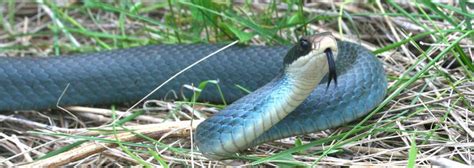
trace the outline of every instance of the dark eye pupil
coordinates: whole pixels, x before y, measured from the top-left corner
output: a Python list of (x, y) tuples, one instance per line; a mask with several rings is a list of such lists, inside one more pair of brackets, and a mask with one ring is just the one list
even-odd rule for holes
[(308, 40), (304, 39), (300, 39), (300, 47), (304, 50), (308, 50), (310, 47), (310, 42)]

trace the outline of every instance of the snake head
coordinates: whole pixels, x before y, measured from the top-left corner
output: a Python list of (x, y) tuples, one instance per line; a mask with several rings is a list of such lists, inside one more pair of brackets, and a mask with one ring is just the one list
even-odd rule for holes
[(337, 42), (330, 32), (326, 32), (309, 36), (305, 36), (298, 40), (298, 43), (291, 48), (288, 52), (284, 59), (285, 72), (291, 76), (298, 78), (298, 80), (318, 79), (318, 80), (327, 74), (330, 80), (328, 83), (328, 87), (332, 79), (337, 85), (337, 76), (336, 72), (335, 61), (337, 58), (338, 49), (337, 46)]

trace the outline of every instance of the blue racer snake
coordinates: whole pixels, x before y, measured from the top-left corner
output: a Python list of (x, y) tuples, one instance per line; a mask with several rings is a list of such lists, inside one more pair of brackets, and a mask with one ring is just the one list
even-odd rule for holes
[[(234, 103), (197, 127), (196, 143), (202, 153), (213, 158), (221, 158), (265, 142), (286, 137), (319, 131), (343, 125), (365, 115), (383, 99), (386, 93), (387, 82), (382, 65), (369, 51), (357, 44), (346, 42), (327, 42), (329, 34), (320, 34), (303, 38), (294, 46), (234, 46), (221, 52), (189, 70), (153, 94), (151, 98), (162, 98), (171, 90), (182, 90), (182, 84), (197, 84), (202, 81), (215, 79), (219, 80), (219, 89), (214, 85), (209, 85), (201, 94), (198, 100), (220, 103), (222, 99), (218, 90), (222, 91), (225, 101)], [(203, 44), (155, 45), (67, 56), (42, 58), (36, 57), (0, 57), (0, 111), (23, 110), (55, 108), (59, 98), (68, 84), (69, 86), (60, 102), (60, 106), (108, 104), (137, 101), (162, 82), (186, 66), (218, 49), (222, 45)], [(299, 69), (290, 67), (310, 67), (313, 71), (305, 75), (313, 76), (310, 78), (287, 74), (299, 74)], [(299, 61), (308, 54), (316, 55), (318, 59), (311, 59), (316, 67)], [(330, 63), (327, 50), (320, 46), (325, 46), (334, 52), (334, 65)], [(247, 96), (237, 85), (256, 91)], [(314, 51), (299, 50), (304, 46), (301, 41), (305, 41)], [(192, 91), (183, 91), (186, 96), (192, 95)], [(323, 43), (314, 39), (323, 39)], [(329, 71), (333, 76), (325, 75)], [(327, 66), (335, 66), (331, 70)]]

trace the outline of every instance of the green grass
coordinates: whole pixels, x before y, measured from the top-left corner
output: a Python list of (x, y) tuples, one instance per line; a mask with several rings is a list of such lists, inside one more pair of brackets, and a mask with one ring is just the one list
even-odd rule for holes
[[(319, 9), (294, 0), (285, 1), (285, 5), (274, 3), (256, 5), (258, 9), (245, 1), (239, 5), (223, 1), (213, 1), (195, 0), (191, 1), (171, 0), (153, 3), (122, 0), (115, 3), (105, 3), (101, 1), (89, 0), (67, 6), (61, 6), (46, 0), (42, 8), (50, 10), (52, 15), (39, 22), (30, 20), (30, 26), (46, 26), (41, 30), (22, 31), (13, 27), (24, 22), (15, 9), (18, 5), (14, 0), (1, 2), (8, 10), (2, 13), (2, 42), (11, 41), (24, 38), (31, 38), (30, 43), (18, 43), (0, 46), (0, 52), (15, 54), (37, 48), (42, 49), (51, 47), (53, 55), (124, 48), (154, 44), (199, 43), (227, 43), (236, 40), (243, 44), (262, 44), (269, 45), (290, 44), (301, 35), (318, 33), (312, 25), (343, 35), (351, 34), (357, 37), (379, 34), (387, 38), (363, 38), (364, 42), (378, 47), (373, 53), (382, 56), (381, 60), (385, 61), (390, 85), (387, 96), (383, 102), (367, 116), (360, 120), (333, 131), (329, 135), (317, 139), (309, 138), (310, 143), (303, 143), (264, 155), (248, 154), (238, 158), (252, 165), (273, 164), (288, 166), (309, 166), (328, 163), (327, 157), (341, 157), (345, 155), (359, 155), (348, 152), (348, 147), (363, 141), (390, 135), (408, 134), (411, 144), (406, 144), (381, 140), (395, 148), (410, 147), (401, 151), (407, 153), (406, 158), (395, 158), (408, 162), (399, 164), (411, 167), (427, 163), (418, 161), (428, 149), (418, 146), (439, 142), (449, 143), (454, 141), (443, 128), (448, 127), (462, 134), (466, 134), (451, 118), (449, 113), (463, 108), (473, 115), (472, 96), (464, 90), (457, 88), (474, 82), (472, 56), (464, 46), (468, 40), (474, 41), (474, 32), (471, 21), (474, 16), (469, 2), (463, 1), (455, 5), (437, 3), (426, 0), (411, 2), (409, 8), (404, 4), (399, 4), (391, 0), (383, 2), (385, 13), (378, 9), (377, 1), (370, 1), (366, 4), (355, 4), (348, 1), (336, 4), (334, 10), (330, 4), (319, 4)], [(184, 159), (189, 159), (188, 148), (169, 145), (144, 136), (145, 141), (138, 143), (121, 142), (94, 137), (51, 133), (38, 133), (44, 135), (74, 139), (76, 143), (88, 141), (109, 142), (118, 144), (121, 150), (138, 163), (149, 166), (159, 164), (165, 167), (177, 164), (153, 150), (168, 148), (171, 153)], [(429, 130), (420, 130), (416, 127), (410, 127), (405, 130), (401, 129), (397, 122), (408, 123), (419, 120), (419, 116), (436, 118), (439, 122), (432, 122)], [(452, 93), (460, 95), (447, 105), (448, 101), (420, 106), (393, 114), (384, 112), (391, 109), (449, 97)], [(393, 24), (397, 34), (406, 36), (396, 41), (384, 17), (422, 28), (423, 32), (411, 29), (401, 24)], [(460, 66), (455, 71), (442, 67), (440, 62), (452, 57)], [(217, 107), (219, 110), (225, 106), (196, 102), (192, 98), (182, 104)], [(148, 115), (145, 113), (138, 113), (112, 124), (118, 127), (132, 120), (138, 115)], [(43, 158), (71, 149), (71, 144), (49, 152)], [(215, 80), (202, 83), (197, 87), (202, 90), (209, 84), (216, 84)], [(463, 163), (465, 161), (461, 155), (454, 154), (451, 159)], [(154, 159), (152, 165), (142, 158), (145, 154)], [(377, 163), (390, 163), (390, 161), (376, 156)], [(410, 61), (399, 61), (394, 52)], [(409, 47), (408, 51), (415, 57), (409, 57), (402, 47)], [(324, 145), (324, 150), (310, 150)], [(421, 45), (420, 41), (437, 45)], [(460, 139), (460, 143), (466, 143), (470, 140)], [(308, 161), (299, 156), (313, 158)], [(433, 111), (443, 111), (432, 116)], [(360, 12), (355, 12), (352, 8), (357, 8)], [(225, 97), (225, 93), (221, 93), (220, 97)], [(116, 130), (107, 133), (115, 134)], [(179, 162), (184, 165), (190, 162)], [(371, 146), (363, 142), (361, 145)]]

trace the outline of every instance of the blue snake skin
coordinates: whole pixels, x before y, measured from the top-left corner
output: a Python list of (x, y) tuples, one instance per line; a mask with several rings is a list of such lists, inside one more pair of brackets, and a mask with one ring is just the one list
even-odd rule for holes
[[(325, 77), (307, 99), (292, 112), (261, 135), (257, 135), (256, 139), (244, 145), (240, 145), (236, 133), (243, 129), (250, 127), (259, 127), (252, 124), (260, 122), (251, 121), (256, 118), (265, 118), (264, 113), (247, 114), (243, 111), (253, 111), (254, 105), (261, 106), (258, 104), (277, 104), (257, 97), (248, 99), (243, 103), (239, 100), (239, 106), (233, 106), (232, 111), (224, 110), (205, 121), (198, 126), (196, 134), (196, 143), (202, 152), (211, 158), (220, 159), (224, 158), (228, 155), (235, 153), (235, 149), (240, 151), (265, 142), (292, 136), (310, 133), (340, 126), (350, 122), (366, 114), (380, 103), (383, 99), (386, 93), (387, 83), (383, 67), (379, 60), (366, 49), (356, 44), (344, 42), (338, 42), (338, 48), (339, 52), (336, 67), (338, 75), (338, 84), (332, 83), (327, 88), (327, 76)], [(284, 88), (280, 82), (286, 81), (281, 76), (278, 80), (274, 80), (270, 85), (281, 85), (279, 88)], [(264, 88), (264, 92), (271, 92)], [(224, 142), (233, 142), (231, 145)]]
[[(194, 62), (218, 49), (223, 46), (203, 44), (199, 45), (169, 45), (149, 46), (68, 56), (40, 58), (36, 57), (0, 57), (0, 111), (22, 110), (56, 108), (57, 103), (63, 91), (66, 92), (59, 102), (59, 106), (82, 105), (94, 105), (133, 102), (138, 100), (177, 72)], [(346, 42), (338, 42), (339, 51), (336, 63), (338, 78), (337, 86), (332, 83), (326, 90), (326, 77), (306, 100), (294, 111), (242, 149), (273, 140), (291, 136), (319, 131), (343, 125), (356, 119), (366, 114), (382, 100), (386, 93), (387, 82), (382, 65), (369, 51), (359, 45)], [(240, 85), (250, 90), (254, 90), (264, 85), (280, 74), (283, 64), (283, 58), (289, 48), (285, 46), (270, 47), (266, 46), (234, 46), (210, 58), (181, 75), (154, 94), (151, 98), (162, 98), (172, 90), (180, 92), (183, 84), (191, 84), (198, 85), (201, 81), (210, 80), (218, 80), (227, 102), (233, 102), (246, 94), (235, 85)], [(208, 138), (214, 131), (223, 130), (214, 128), (224, 128), (229, 132), (237, 128), (231, 123), (240, 122), (249, 116), (233, 115), (218, 115), (210, 121), (205, 121), (199, 127), (196, 134), (196, 143), (204, 154), (213, 155), (211, 148), (221, 145), (218, 140)], [(216, 86), (209, 84), (200, 97), (200, 101), (222, 102)], [(185, 95), (191, 95), (191, 91), (184, 89)]]

